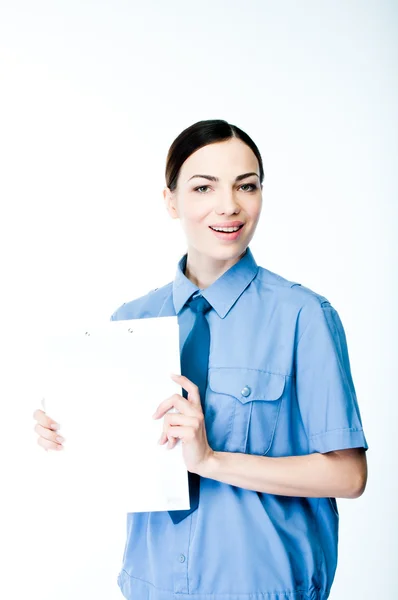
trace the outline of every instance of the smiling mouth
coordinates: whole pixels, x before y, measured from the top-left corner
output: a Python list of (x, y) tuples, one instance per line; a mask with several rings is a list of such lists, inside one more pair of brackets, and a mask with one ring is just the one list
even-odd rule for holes
[(241, 229), (244, 225), (244, 223), (233, 230), (232, 232), (224, 231), (220, 229), (216, 229), (211, 226), (208, 227), (214, 231), (221, 233), (235, 233)]

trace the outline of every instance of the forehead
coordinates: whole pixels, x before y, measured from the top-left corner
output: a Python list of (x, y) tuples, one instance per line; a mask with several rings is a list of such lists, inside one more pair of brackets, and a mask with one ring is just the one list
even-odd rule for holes
[(253, 171), (259, 174), (259, 167), (257, 158), (249, 146), (237, 138), (232, 138), (226, 141), (209, 144), (199, 149), (188, 157), (181, 167), (180, 176), (183, 183), (187, 183), (187, 181), (192, 175), (199, 174), (214, 175), (220, 178), (234, 179), (237, 175), (246, 172)]

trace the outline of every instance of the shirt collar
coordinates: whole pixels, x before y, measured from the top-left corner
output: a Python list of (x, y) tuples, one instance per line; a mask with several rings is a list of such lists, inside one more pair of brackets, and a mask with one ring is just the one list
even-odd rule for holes
[[(247, 247), (246, 251), (242, 258), (230, 268), (207, 288), (201, 291), (201, 295), (208, 301), (221, 318), (224, 318), (232, 306), (255, 277), (259, 268), (249, 247)], [(178, 263), (176, 274), (173, 284), (173, 301), (176, 314), (179, 314), (186, 302), (194, 292), (200, 291), (198, 287), (186, 277), (184, 273), (187, 257), (187, 253), (182, 256)]]

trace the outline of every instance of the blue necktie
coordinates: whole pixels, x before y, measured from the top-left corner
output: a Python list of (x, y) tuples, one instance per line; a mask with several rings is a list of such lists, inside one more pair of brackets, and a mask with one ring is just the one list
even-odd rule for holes
[[(207, 381), (210, 340), (210, 332), (205, 313), (212, 308), (208, 301), (200, 295), (188, 300), (187, 304), (195, 314), (195, 319), (194, 324), (184, 344), (181, 355), (181, 373), (198, 386), (203, 411), (204, 413), (204, 403)], [(190, 509), (173, 511), (169, 511), (170, 517), (174, 523), (178, 523), (198, 508), (200, 484), (200, 476), (195, 473), (188, 472), (188, 477), (190, 501)], [(187, 392), (183, 388), (182, 396), (187, 399)]]

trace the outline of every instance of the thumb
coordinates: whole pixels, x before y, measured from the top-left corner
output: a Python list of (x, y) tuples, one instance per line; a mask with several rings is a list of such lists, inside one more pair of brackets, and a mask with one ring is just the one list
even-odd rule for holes
[(188, 393), (190, 402), (195, 405), (201, 405), (201, 401), (198, 387), (191, 381), (186, 377), (182, 375), (172, 374), (171, 373), (171, 377), (175, 382), (180, 384), (183, 389)]

